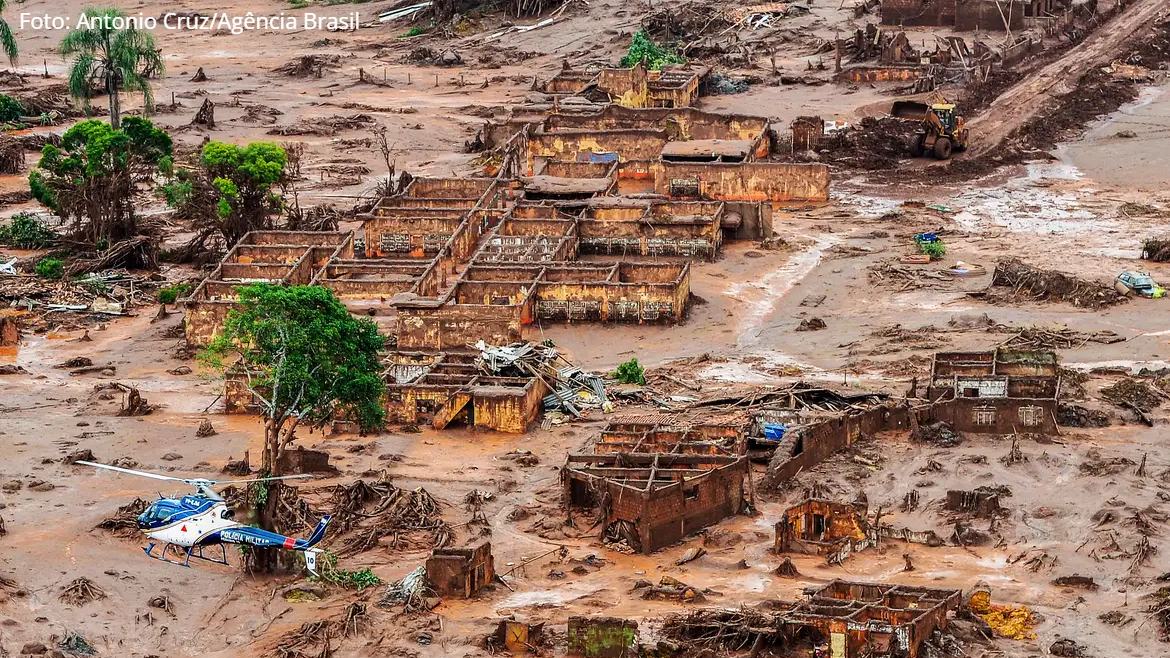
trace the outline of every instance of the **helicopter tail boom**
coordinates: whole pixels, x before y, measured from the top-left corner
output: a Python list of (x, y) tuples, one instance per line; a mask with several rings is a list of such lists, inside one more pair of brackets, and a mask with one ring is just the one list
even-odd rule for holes
[(305, 540), (306, 544), (306, 547), (311, 547), (319, 543), (324, 537), (327, 527), (331, 520), (331, 515), (324, 515), (307, 540)]

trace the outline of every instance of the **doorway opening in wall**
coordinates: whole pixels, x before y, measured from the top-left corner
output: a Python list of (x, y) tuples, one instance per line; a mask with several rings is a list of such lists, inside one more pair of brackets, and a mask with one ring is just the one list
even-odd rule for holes
[(824, 533), (826, 528), (826, 519), (824, 515), (818, 514), (814, 514), (812, 520), (812, 532), (813, 536), (818, 537)]

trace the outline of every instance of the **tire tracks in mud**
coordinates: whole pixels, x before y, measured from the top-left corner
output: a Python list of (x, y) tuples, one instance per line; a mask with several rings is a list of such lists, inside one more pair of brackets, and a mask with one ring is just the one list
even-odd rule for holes
[(1051, 101), (1076, 90), (1078, 80), (1089, 70), (1108, 64), (1129, 44), (1164, 21), (1170, 10), (1164, 0), (1140, 0), (1116, 15), (1067, 52), (1065, 56), (1030, 73), (1023, 79), (998, 96), (985, 111), (969, 123), (974, 142), (967, 157), (971, 159), (986, 155), (999, 147), (1017, 131), (1048, 108)]

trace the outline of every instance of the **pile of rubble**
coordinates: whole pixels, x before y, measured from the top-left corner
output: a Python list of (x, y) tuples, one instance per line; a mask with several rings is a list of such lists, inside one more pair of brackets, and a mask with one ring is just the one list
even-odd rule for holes
[(579, 417), (583, 409), (600, 408), (607, 412), (612, 410), (613, 406), (608, 397), (603, 379), (570, 363), (552, 346), (527, 342), (513, 344), (505, 346), (489, 346), (480, 340), (475, 346), (479, 353), (477, 365), (481, 372), (496, 376), (511, 376), (534, 377), (545, 383), (553, 391), (543, 399), (543, 406), (546, 412), (560, 412)]
[(894, 167), (901, 158), (907, 157), (911, 138), (921, 126), (922, 122), (892, 117), (864, 117), (857, 126), (835, 131), (823, 140), (816, 154), (818, 161), (865, 170), (885, 170)]

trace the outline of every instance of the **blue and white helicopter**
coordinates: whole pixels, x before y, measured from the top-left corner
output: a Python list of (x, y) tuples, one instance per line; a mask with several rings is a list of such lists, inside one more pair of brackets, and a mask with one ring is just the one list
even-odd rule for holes
[[(148, 478), (181, 482), (194, 487), (198, 493), (177, 498), (165, 498), (161, 496), (136, 518), (138, 527), (152, 541), (143, 549), (147, 556), (172, 564), (188, 566), (191, 558), (227, 565), (226, 544), (239, 544), (260, 547), (270, 547), (303, 552), (308, 571), (315, 574), (320, 549), (315, 547), (323, 538), (331, 517), (324, 515), (308, 539), (290, 537), (238, 522), (222, 497), (212, 489), (219, 481), (197, 478), (185, 479), (86, 461), (76, 463)], [(306, 475), (231, 480), (230, 484), (311, 477)], [(204, 555), (204, 549), (213, 546), (220, 546), (222, 556)], [(167, 559), (168, 552), (173, 552), (181, 561)], [(163, 545), (159, 555), (153, 552), (160, 541)]]

